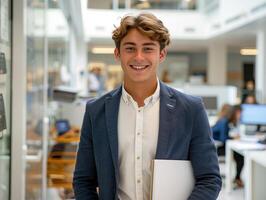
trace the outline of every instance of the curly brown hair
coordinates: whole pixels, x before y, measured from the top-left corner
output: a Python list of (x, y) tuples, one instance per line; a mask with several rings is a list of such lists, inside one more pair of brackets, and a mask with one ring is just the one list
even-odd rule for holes
[(128, 34), (129, 30), (133, 29), (134, 28), (141, 32), (143, 34), (147, 36), (151, 39), (155, 41), (158, 41), (160, 45), (160, 50), (164, 49), (170, 42), (170, 35), (168, 30), (164, 25), (162, 21), (157, 18), (157, 17), (150, 13), (142, 13), (136, 16), (131, 15), (127, 15), (122, 18), (120, 22), (120, 26), (115, 28), (112, 35), (112, 39), (114, 40), (116, 47), (116, 48), (120, 49), (120, 44), (122, 39)]

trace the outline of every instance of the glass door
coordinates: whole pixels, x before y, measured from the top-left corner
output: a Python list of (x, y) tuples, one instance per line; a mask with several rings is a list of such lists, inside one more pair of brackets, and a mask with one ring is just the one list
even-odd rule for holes
[(11, 71), (12, 73), (11, 66), (11, 41), (10, 43), (11, 35), (11, 21), (10, 14), (11, 14), (10, 10), (11, 0), (1, 0), (0, 3), (0, 178), (0, 200), (9, 199), (10, 195), (10, 160), (11, 136), (10, 123), (11, 115), (10, 117), (11, 105)]

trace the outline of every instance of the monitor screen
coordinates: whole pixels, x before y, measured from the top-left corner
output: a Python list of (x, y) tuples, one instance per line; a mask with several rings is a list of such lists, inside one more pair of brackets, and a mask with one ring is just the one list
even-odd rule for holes
[(218, 108), (217, 103), (217, 97), (215, 96), (201, 96), (205, 106), (206, 110), (210, 110), (214, 111), (212, 110), (216, 111), (218, 109), (217, 106)]
[(61, 119), (63, 120), (57, 120), (55, 124), (56, 128), (57, 131), (59, 136), (64, 134), (65, 133), (70, 130), (70, 125), (68, 120), (67, 120)]
[(244, 104), (240, 107), (242, 108), (241, 117), (241, 122), (242, 124), (251, 125), (266, 125), (266, 104)]

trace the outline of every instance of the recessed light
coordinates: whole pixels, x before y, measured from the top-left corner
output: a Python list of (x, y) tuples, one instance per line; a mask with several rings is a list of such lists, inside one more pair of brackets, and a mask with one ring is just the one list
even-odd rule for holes
[(253, 49), (249, 48), (251, 49), (241, 49), (240, 52), (241, 55), (257, 55), (257, 49)]
[(93, 47), (91, 51), (92, 51), (93, 54), (113, 54), (114, 52), (114, 48), (112, 47)]

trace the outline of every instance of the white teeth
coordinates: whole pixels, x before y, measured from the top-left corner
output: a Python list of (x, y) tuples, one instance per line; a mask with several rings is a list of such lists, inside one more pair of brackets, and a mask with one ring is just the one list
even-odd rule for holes
[(131, 65), (132, 68), (139, 70), (146, 68), (145, 64), (144, 66)]

